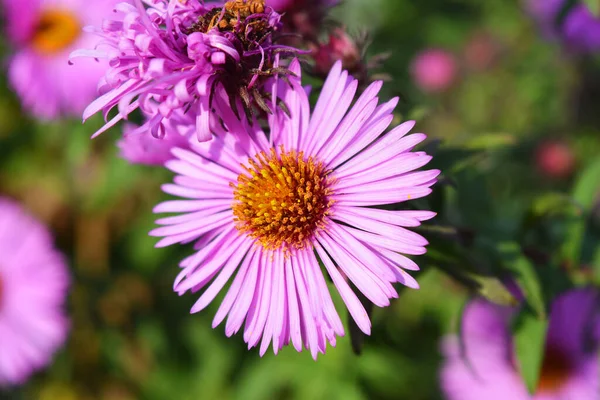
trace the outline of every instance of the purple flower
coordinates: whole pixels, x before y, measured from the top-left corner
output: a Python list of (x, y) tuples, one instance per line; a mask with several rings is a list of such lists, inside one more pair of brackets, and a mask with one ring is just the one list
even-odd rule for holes
[[(393, 211), (375, 207), (427, 196), (440, 171), (435, 170), (412, 172), (428, 163), (431, 157), (424, 153), (411, 150), (427, 136), (423, 134), (406, 135), (415, 125), (409, 121), (381, 136), (392, 121), (397, 99), (377, 105), (381, 82), (374, 82), (355, 100), (358, 82), (342, 70), (339, 61), (333, 67), (325, 83), (315, 108), (311, 114), (307, 94), (296, 77), (290, 79), (291, 87), (277, 79), (272, 86), (273, 97), (281, 96), (289, 107), (291, 118), (279, 109), (269, 119), (269, 136), (257, 124), (235, 118), (231, 111), (223, 114), (226, 129), (238, 135), (217, 133), (211, 142), (191, 142), (191, 149), (173, 149), (175, 159), (167, 162), (165, 166), (177, 174), (173, 184), (163, 185), (164, 192), (183, 198), (164, 202), (155, 208), (155, 212), (180, 214), (157, 219), (158, 227), (150, 235), (161, 237), (158, 247), (181, 243), (194, 243), (195, 253), (181, 262), (182, 269), (173, 288), (179, 293), (203, 291), (192, 310), (193, 314), (205, 308), (235, 275), (213, 322), (214, 328), (226, 318), (225, 331), (228, 337), (239, 331), (245, 322), (243, 338), (251, 349), (261, 340), (260, 355), (272, 344), (275, 353), (290, 342), (299, 351), (306, 346), (314, 358), (345, 331), (332, 301), (322, 269), (326, 269), (357, 325), (366, 334), (370, 334), (370, 320), (354, 290), (360, 291), (377, 306), (386, 307), (397, 294), (393, 284), (397, 282), (416, 289), (419, 284), (404, 270), (418, 270), (418, 265), (405, 255), (425, 254), (426, 239), (404, 227), (414, 227), (435, 215), (428, 211)], [(293, 61), (289, 69), (300, 76), (299, 62)], [(225, 106), (226, 98), (219, 97), (214, 99)]]
[(564, 17), (564, 20), (559, 21), (562, 10), (566, 5), (566, 0), (527, 0), (526, 6), (530, 14), (536, 19), (545, 35), (550, 38), (555, 38), (563, 41), (572, 50), (580, 52), (594, 52), (600, 50), (600, 18), (594, 16), (586, 5), (582, 2), (576, 2)]
[(101, 29), (94, 30), (105, 39), (97, 49), (79, 51), (72, 54), (73, 59), (80, 56), (89, 57), (108, 58), (110, 67), (100, 86), (102, 95), (85, 109), (84, 120), (101, 110), (105, 117), (117, 105), (119, 112), (96, 135), (106, 130), (138, 108), (149, 117), (142, 129), (148, 130), (157, 138), (174, 113), (179, 115), (190, 112), (195, 118), (194, 126), (199, 142), (211, 139), (211, 119), (220, 118), (222, 112), (213, 100), (221, 91), (227, 95), (228, 101), (224, 107), (231, 108), (239, 118), (238, 108), (242, 108), (249, 120), (254, 108), (270, 114), (271, 100), (263, 89), (264, 82), (273, 75), (288, 73), (287, 69), (279, 66), (279, 54), (294, 52), (293, 48), (274, 44), (274, 35), (279, 28), (279, 15), (264, 4), (264, 0), (237, 0), (224, 3), (205, 3), (200, 0), (148, 0), (146, 9), (141, 0), (134, 0), (134, 4), (121, 3), (115, 8), (121, 19), (104, 23)]
[(20, 98), (24, 108), (38, 118), (53, 119), (62, 116), (71, 116), (80, 115), (88, 103), (95, 97), (97, 90), (97, 83), (107, 66), (92, 59), (79, 61), (74, 65), (69, 65), (69, 53), (80, 47), (94, 47), (98, 40), (95, 36), (83, 33), (82, 26), (89, 24), (99, 24), (111, 11), (117, 0), (19, 0), (3, 0), (8, 39), (15, 48), (15, 52), (11, 58), (8, 72), (10, 84)]
[(446, 359), (441, 372), (441, 385), (449, 400), (478, 400), (482, 399), (497, 400), (529, 400), (597, 399), (600, 392), (600, 380), (597, 353), (600, 336), (600, 313), (598, 292), (593, 289), (580, 289), (568, 292), (555, 300), (552, 306), (543, 363), (537, 390), (533, 396), (529, 395), (517, 369), (509, 327), (513, 309), (497, 306), (483, 300), (473, 300), (465, 310), (462, 323), (462, 347), (457, 337), (448, 337), (443, 344), (443, 351)]
[(67, 267), (62, 256), (53, 246), (51, 236), (47, 228), (23, 211), (19, 205), (0, 196), (0, 367), (0, 386), (23, 383), (33, 372), (48, 365), (55, 351), (64, 343), (68, 329), (68, 322), (63, 309), (67, 294), (69, 278)]

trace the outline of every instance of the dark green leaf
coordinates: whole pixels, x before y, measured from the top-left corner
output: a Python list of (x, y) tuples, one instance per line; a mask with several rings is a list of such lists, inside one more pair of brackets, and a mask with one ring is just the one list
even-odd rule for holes
[(519, 246), (515, 243), (509, 242), (499, 244), (499, 250), (501, 254), (503, 263), (505, 267), (514, 273), (518, 284), (523, 291), (527, 302), (538, 316), (542, 317), (546, 316), (546, 312), (543, 294), (538, 275), (534, 265), (523, 255)]

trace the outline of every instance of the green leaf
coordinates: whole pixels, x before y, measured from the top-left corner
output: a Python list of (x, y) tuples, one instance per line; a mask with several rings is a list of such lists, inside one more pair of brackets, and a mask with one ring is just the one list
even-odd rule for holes
[(492, 150), (500, 148), (511, 146), (515, 144), (517, 140), (515, 136), (511, 134), (503, 133), (489, 133), (476, 136), (465, 143), (465, 148), (473, 150)]
[(478, 293), (493, 303), (504, 306), (518, 306), (518, 301), (497, 278), (493, 277), (479, 276), (472, 274), (469, 276), (479, 284)]
[(518, 284), (523, 291), (527, 302), (539, 317), (545, 317), (546, 311), (542, 289), (537, 272), (534, 265), (523, 255), (518, 244), (509, 242), (499, 244), (498, 249), (501, 255), (503, 264), (509, 270), (514, 273)]
[(532, 208), (531, 209), (534, 215), (538, 216), (553, 215), (561, 215), (571, 213), (574, 209), (577, 213), (580, 209), (575, 208), (576, 204), (571, 197), (563, 193), (551, 192), (552, 193), (547, 193), (535, 198), (532, 204)]
[(600, 246), (598, 246), (595, 252), (593, 262), (594, 273), (595, 279), (597, 283), (600, 283)]
[(600, 17), (600, 0), (583, 0), (586, 5), (590, 10), (594, 16), (599, 17)]
[(548, 321), (537, 317), (528, 310), (524, 310), (516, 319), (514, 334), (514, 338), (517, 358), (519, 363), (521, 375), (531, 395), (535, 392), (539, 379), (543, 359)]
[(573, 210), (572, 218), (567, 227), (566, 238), (561, 250), (561, 254), (574, 266), (580, 265), (581, 254), (586, 228), (586, 216), (590, 211), (598, 197), (600, 190), (600, 159), (597, 160), (584, 169), (578, 178), (572, 193), (573, 200), (582, 208)]
[(591, 209), (598, 197), (600, 190), (600, 158), (598, 158), (584, 170), (578, 178), (573, 191), (573, 198), (587, 211)]

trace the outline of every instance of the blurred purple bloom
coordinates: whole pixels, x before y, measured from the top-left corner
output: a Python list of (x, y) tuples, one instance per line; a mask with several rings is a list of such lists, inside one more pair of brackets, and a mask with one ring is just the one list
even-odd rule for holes
[(443, 344), (443, 351), (446, 359), (441, 372), (441, 385), (449, 400), (505, 400), (530, 400), (597, 399), (600, 392), (600, 381), (597, 350), (600, 330), (599, 293), (593, 289), (580, 289), (568, 292), (555, 300), (551, 310), (546, 346), (538, 387), (533, 397), (529, 394), (517, 370), (510, 333), (510, 320), (514, 310), (492, 304), (484, 300), (473, 300), (465, 310), (461, 326), (463, 347), (457, 337), (448, 337)]
[(221, 112), (212, 100), (222, 90), (228, 97), (227, 106), (239, 117), (238, 110), (241, 106), (249, 120), (254, 107), (268, 113), (272, 112), (262, 86), (265, 80), (274, 75), (287, 74), (287, 70), (278, 66), (278, 54), (293, 53), (295, 49), (274, 44), (274, 33), (280, 28), (279, 15), (260, 0), (239, 0), (222, 3), (205, 3), (200, 0), (160, 0), (146, 1), (147, 9), (141, 0), (134, 0), (134, 5), (123, 3), (115, 7), (123, 22), (110, 20), (94, 31), (104, 38), (103, 43), (94, 50), (81, 50), (72, 54), (73, 58), (81, 56), (88, 57), (108, 58), (110, 67), (100, 86), (102, 95), (84, 111), (84, 120), (101, 110), (106, 119), (110, 110), (117, 105), (119, 112), (96, 135), (106, 130), (138, 108), (149, 118), (142, 128), (148, 130), (156, 137), (163, 136), (168, 119), (174, 114), (191, 113), (195, 118), (194, 126), (199, 142), (211, 139), (211, 119), (220, 118)]
[[(173, 149), (175, 159), (167, 162), (165, 166), (176, 173), (173, 184), (163, 185), (164, 192), (184, 198), (165, 202), (155, 207), (155, 212), (180, 214), (157, 219), (159, 226), (150, 235), (162, 237), (157, 247), (194, 242), (196, 252), (181, 262), (182, 269), (173, 287), (179, 294), (204, 290), (191, 312), (203, 310), (236, 274), (213, 321), (214, 328), (227, 317), (225, 332), (228, 337), (239, 331), (245, 320), (244, 338), (250, 349), (261, 341), (260, 354), (264, 354), (271, 342), (275, 353), (291, 341), (298, 352), (307, 347), (315, 358), (345, 332), (334, 305), (319, 263), (320, 259), (358, 326), (366, 334), (370, 333), (369, 317), (348, 281), (377, 306), (386, 307), (398, 295), (392, 284), (398, 282), (416, 289), (419, 284), (404, 270), (418, 270), (418, 266), (403, 254), (418, 255), (425, 253), (426, 239), (404, 227), (415, 227), (436, 214), (428, 211), (392, 211), (373, 207), (427, 196), (440, 171), (434, 170), (413, 172), (430, 161), (429, 155), (411, 150), (427, 136), (423, 134), (408, 134), (415, 122), (406, 122), (380, 137), (392, 121), (397, 99), (377, 105), (381, 82), (374, 82), (355, 100), (358, 82), (343, 71), (339, 62), (332, 67), (312, 114), (307, 94), (296, 77), (290, 78), (291, 87), (277, 78), (272, 85), (273, 97), (281, 96), (289, 107), (291, 118), (279, 109), (269, 117), (269, 136), (257, 124), (235, 118), (231, 111), (223, 114), (226, 128), (237, 135), (217, 134), (209, 143), (192, 142), (190, 150)], [(293, 61), (289, 69), (300, 75), (299, 62)], [(223, 96), (214, 100), (225, 105)]]
[(84, 33), (81, 28), (88, 24), (100, 24), (103, 18), (108, 16), (117, 0), (3, 0), (8, 40), (14, 46), (15, 51), (10, 60), (8, 75), (10, 84), (19, 97), (25, 109), (37, 118), (52, 119), (62, 116), (71, 116), (80, 115), (88, 103), (97, 95), (97, 83), (108, 66), (93, 59), (79, 61), (74, 65), (69, 65), (69, 54), (77, 48), (86, 47), (94, 47), (98, 41), (97, 37)]
[(67, 294), (69, 279), (67, 267), (62, 256), (54, 247), (48, 229), (22, 210), (20, 206), (10, 200), (0, 197), (0, 386), (23, 383), (33, 372), (48, 365), (55, 351), (64, 343), (68, 329), (68, 322), (63, 309)]
[(577, 2), (568, 12), (565, 16), (563, 21), (558, 21), (561, 12), (566, 3), (566, 0), (526, 0), (526, 6), (529, 12), (537, 21), (545, 35), (550, 38), (556, 38), (563, 41), (572, 50), (582, 52), (594, 52), (600, 50), (600, 18), (594, 16), (586, 5), (581, 2)]

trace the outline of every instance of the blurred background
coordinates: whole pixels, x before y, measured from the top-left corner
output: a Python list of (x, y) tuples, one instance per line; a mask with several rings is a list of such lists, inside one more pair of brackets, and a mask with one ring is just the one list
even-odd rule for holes
[[(153, 225), (152, 208), (164, 197), (159, 186), (172, 178), (165, 169), (129, 164), (118, 156), (119, 127), (91, 141), (90, 136), (103, 122), (96, 117), (83, 126), (78, 119), (41, 123), (24, 114), (4, 75), (0, 80), (0, 193), (16, 199), (53, 229), (58, 247), (68, 256), (73, 278), (69, 306), (72, 322), (70, 338), (49, 369), (36, 375), (27, 385), (3, 395), (11, 399), (269, 399), (442, 399), (438, 382), (440, 337), (455, 330), (464, 302), (473, 292), (471, 271), (482, 276), (503, 274), (512, 268), (496, 250), (499, 244), (518, 244), (521, 261), (533, 264), (548, 299), (568, 286), (600, 281), (600, 102), (600, 58), (572, 51), (558, 40), (547, 39), (521, 3), (515, 0), (346, 0), (330, 15), (356, 37), (365, 29), (370, 33), (367, 59), (389, 53), (375, 73), (388, 79), (382, 92), (385, 97), (401, 96), (396, 120), (417, 119), (417, 129), (431, 136), (424, 149), (434, 155), (433, 163), (445, 176), (423, 207), (439, 212), (439, 216), (420, 230), (432, 243), (429, 254), (417, 259), (423, 270), (415, 274), (422, 288), (417, 291), (405, 289), (389, 308), (373, 310), (373, 336), (365, 338), (360, 356), (354, 354), (348, 336), (314, 362), (308, 353), (287, 348), (276, 357), (270, 352), (261, 359), (256, 349), (248, 351), (240, 335), (226, 339), (222, 327), (211, 329), (212, 318), (222, 295), (204, 313), (189, 315), (195, 296), (178, 297), (171, 289), (178, 263), (191, 249), (184, 247), (154, 248), (155, 239), (146, 236)], [(11, 52), (6, 42), (1, 47), (5, 59)]]

